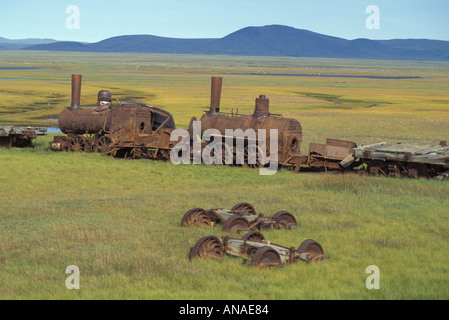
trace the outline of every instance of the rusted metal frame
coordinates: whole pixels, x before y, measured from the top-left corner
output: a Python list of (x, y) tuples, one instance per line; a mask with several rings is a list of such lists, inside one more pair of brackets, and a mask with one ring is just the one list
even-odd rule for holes
[[(232, 217), (237, 216), (231, 210), (219, 209), (213, 209), (208, 211), (208, 214), (212, 217), (217, 218), (221, 221), (223, 222)], [(242, 216), (249, 224), (249, 226), (248, 231), (256, 227), (258, 227), (263, 220), (259, 216), (251, 215), (244, 215), (246, 216)], [(269, 217), (264, 219), (268, 221)]]
[(167, 117), (163, 123), (155, 130), (155, 133), (159, 132), (159, 130), (163, 128), (165, 125), (165, 124), (171, 119)]
[(244, 139), (246, 141), (253, 141), (257, 142), (258, 140), (258, 138), (254, 139), (249, 138), (251, 137), (245, 136), (241, 137), (233, 136), (229, 136), (222, 134), (217, 134), (213, 133), (209, 135), (212, 137), (216, 137), (227, 138), (240, 139)]
[(220, 220), (223, 221), (224, 221), (235, 215), (231, 210), (219, 209), (212, 209), (208, 211), (207, 211), (210, 216)]
[(248, 256), (246, 248), (253, 248), (257, 249), (266, 246), (268, 246), (276, 251), (279, 255), (282, 263), (290, 263), (292, 255), (295, 257), (299, 256), (296, 252), (292, 253), (292, 248), (287, 248), (276, 244), (272, 244), (268, 241), (257, 242), (255, 241), (248, 241), (239, 239), (229, 238), (229, 237), (224, 241), (225, 245), (225, 252), (228, 254), (239, 257), (246, 257)]
[(287, 166), (287, 165), (289, 162), (293, 157), (293, 155), (290, 155), (285, 161), (280, 164), (283, 166)]
[(418, 156), (414, 155), (413, 157), (409, 155), (405, 155), (397, 156), (393, 154), (382, 152), (375, 152), (371, 151), (368, 153), (364, 153), (361, 155), (356, 153), (355, 156), (358, 158), (369, 160), (392, 161), (404, 162), (411, 163), (419, 163), (435, 165), (445, 165), (449, 158), (442, 156), (437, 158), (433, 157), (423, 156)]
[(157, 144), (155, 152), (153, 156), (153, 159), (156, 159), (157, 155), (159, 152), (160, 147), (163, 137), (163, 135), (161, 134), (158, 141), (158, 144)]
[(219, 222), (223, 222), (227, 220), (231, 215), (226, 214), (223, 214), (223, 212), (218, 213), (217, 211), (229, 211), (231, 210), (217, 209), (212, 209), (205, 212), (209, 215), (210, 219)]
[[(278, 219), (271, 217), (260, 216), (254, 215), (246, 215), (242, 216), (249, 224), (248, 231), (256, 228), (260, 230), (264, 229), (280, 227), (280, 226), (284, 227), (288, 229), (292, 229), (294, 227), (289, 224), (284, 223)], [(236, 215), (230, 210), (220, 209), (212, 209), (207, 211), (207, 213), (211, 219), (223, 222)]]
[(354, 157), (362, 159), (383, 160), (388, 160), (411, 163), (420, 163), (434, 165), (443, 165), (447, 164), (449, 151), (449, 147), (445, 146), (441, 143), (437, 146), (427, 145), (420, 145), (412, 143), (396, 144), (391, 144), (384, 142), (365, 146), (352, 149), (352, 153)]
[(291, 229), (295, 229), (297, 228), (297, 224), (293, 223), (287, 223), (279, 219), (272, 217), (274, 218), (270, 218), (269, 222), (268, 220), (269, 225), (274, 225), (274, 227), (278, 227), (282, 226), (284, 228), (291, 230)]

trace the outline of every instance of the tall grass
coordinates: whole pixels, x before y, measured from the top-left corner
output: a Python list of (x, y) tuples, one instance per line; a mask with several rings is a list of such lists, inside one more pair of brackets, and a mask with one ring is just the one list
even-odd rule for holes
[[(37, 150), (0, 150), (0, 176), (4, 191), (0, 196), (0, 267), (1, 298), (119, 299), (124, 298), (149, 299), (442, 299), (449, 297), (447, 256), (449, 249), (447, 183), (435, 181), (363, 177), (355, 175), (297, 175), (283, 171), (271, 176), (259, 176), (256, 170), (234, 167), (174, 165), (170, 163), (139, 160), (133, 161), (121, 160), (94, 154), (79, 154), (43, 152), (46, 140), (42, 139)], [(277, 269), (260, 270), (243, 265), (240, 258), (226, 257), (222, 261), (206, 260), (187, 260), (189, 249), (204, 235), (224, 236), (221, 229), (185, 228), (180, 226), (181, 217), (190, 208), (230, 207), (239, 202), (249, 202), (267, 216), (281, 210), (289, 210), (300, 223), (300, 227), (294, 231), (281, 230), (265, 231), (263, 235), (273, 243), (297, 247), (303, 240), (311, 238), (320, 242), (332, 260), (308, 265), (300, 262)], [(65, 267), (76, 264), (80, 269), (82, 288), (78, 291), (68, 291), (65, 286)], [(372, 291), (365, 288), (366, 266), (376, 264), (381, 270), (381, 289)]]

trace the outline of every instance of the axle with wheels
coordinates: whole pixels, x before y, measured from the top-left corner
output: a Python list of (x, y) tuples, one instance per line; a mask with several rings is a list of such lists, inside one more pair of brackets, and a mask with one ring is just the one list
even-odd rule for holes
[(214, 236), (205, 236), (198, 240), (194, 246), (190, 249), (189, 258), (191, 260), (195, 258), (205, 258), (220, 259), (227, 255), (251, 259), (250, 265), (263, 267), (268, 266), (280, 266), (286, 263), (290, 264), (298, 260), (306, 262), (311, 262), (330, 259), (324, 253), (323, 249), (319, 243), (311, 239), (303, 241), (297, 249), (293, 247), (289, 248), (266, 241), (264, 237), (260, 232), (254, 231), (246, 234), (240, 239), (226, 237), (221, 240)]
[(279, 228), (293, 229), (297, 228), (297, 222), (294, 216), (287, 211), (280, 211), (271, 217), (266, 217), (261, 214), (257, 215), (253, 206), (248, 203), (239, 203), (229, 210), (223, 209), (211, 209), (207, 210), (200, 208), (192, 209), (186, 212), (182, 219), (181, 224), (183, 226), (201, 226), (212, 227), (219, 223), (223, 223), (222, 230), (226, 232), (232, 232), (248, 231), (254, 229), (262, 230), (263, 229), (281, 229)]

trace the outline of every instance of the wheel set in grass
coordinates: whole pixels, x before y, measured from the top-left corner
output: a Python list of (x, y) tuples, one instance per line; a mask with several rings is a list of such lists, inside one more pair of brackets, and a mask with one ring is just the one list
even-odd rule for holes
[(289, 230), (297, 228), (298, 224), (294, 216), (287, 211), (279, 211), (271, 217), (266, 217), (262, 214), (257, 215), (256, 211), (252, 205), (248, 203), (239, 203), (229, 210), (223, 209), (211, 209), (207, 210), (200, 208), (191, 209), (184, 214), (181, 223), (182, 226), (190, 226), (213, 227), (222, 222), (222, 230), (226, 232), (232, 233), (244, 231), (249, 231), (255, 229), (261, 230), (266, 229), (280, 229), (284, 228)]
[(302, 242), (296, 250), (293, 246), (289, 248), (277, 244), (273, 244), (266, 240), (260, 232), (254, 231), (245, 234), (241, 239), (231, 238), (227, 236), (220, 240), (220, 239), (214, 236), (205, 236), (199, 239), (194, 246), (190, 249), (189, 256), (190, 260), (197, 258), (216, 259), (220, 260), (226, 255), (236, 256), (244, 258), (245, 264), (247, 259), (251, 259), (250, 266), (265, 267), (281, 267), (285, 264), (291, 264), (298, 260), (308, 262), (306, 263), (330, 259), (325, 254), (320, 244), (312, 239), (308, 239)]

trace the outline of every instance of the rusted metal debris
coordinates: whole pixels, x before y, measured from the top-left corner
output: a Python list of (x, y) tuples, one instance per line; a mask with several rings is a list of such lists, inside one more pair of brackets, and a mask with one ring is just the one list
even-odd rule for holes
[(111, 103), (110, 91), (104, 90), (99, 91), (97, 105), (92, 108), (80, 108), (81, 75), (72, 75), (72, 102), (71, 107), (64, 110), (59, 117), (59, 128), (67, 136), (57, 136), (50, 144), (50, 148), (55, 151), (94, 152), (126, 158), (143, 158), (168, 160), (171, 149), (176, 142), (170, 141), (170, 134), (175, 128), (173, 116), (164, 110), (144, 104), (123, 102), (114, 106)]
[(188, 211), (184, 214), (181, 222), (181, 226), (190, 226), (213, 227), (218, 224), (222, 224), (222, 230), (230, 233), (253, 230), (256, 229), (260, 230), (267, 229), (296, 229), (298, 225), (294, 216), (287, 211), (279, 211), (271, 217), (266, 217), (262, 214), (257, 215), (256, 211), (252, 205), (248, 203), (239, 203), (229, 210), (225, 209), (211, 209), (207, 210), (200, 208), (195, 208)]
[[(375, 149), (386, 145), (358, 146), (354, 142), (334, 139), (327, 139), (325, 144), (310, 143), (308, 155), (301, 153), (302, 127), (298, 120), (284, 117), (270, 112), (269, 99), (262, 94), (256, 99), (254, 113), (249, 115), (242, 115), (236, 109), (228, 113), (220, 111), (220, 102), (222, 87), (222, 77), (212, 77), (210, 109), (201, 116), (201, 136), (207, 129), (215, 129), (222, 141), (230, 137), (226, 135), (226, 130), (241, 130), (245, 132), (249, 129), (268, 132), (273, 129), (278, 131), (278, 140), (276, 167), (285, 167), (294, 172), (317, 169), (326, 171), (331, 170), (338, 172), (358, 170), (357, 172), (401, 177), (426, 178), (436, 177), (442, 179), (449, 177), (449, 159), (445, 144), (438, 148), (430, 147), (426, 155), (419, 154), (420, 148), (428, 146), (418, 146), (414, 149), (404, 144), (409, 150), (397, 151), (393, 145), (388, 152)], [(133, 159), (141, 158), (163, 160), (169, 160), (171, 151), (179, 141), (170, 141), (170, 135), (176, 127), (173, 116), (166, 111), (152, 106), (133, 102), (111, 103), (111, 92), (107, 90), (100, 90), (97, 105), (89, 108), (81, 108), (81, 75), (72, 75), (72, 102), (70, 108), (65, 109), (59, 116), (59, 128), (66, 136), (56, 136), (50, 144), (50, 148), (55, 151), (96, 152), (117, 157)], [(267, 166), (266, 160), (272, 152), (268, 143), (266, 151), (252, 144), (261, 137), (254, 138), (243, 136), (243, 151), (237, 148), (237, 140), (234, 136), (232, 146), (223, 143), (223, 162), (235, 164), (241, 162), (236, 159), (242, 159), (241, 164), (248, 167), (258, 168)], [(192, 117), (189, 128), (191, 148), (193, 145), (193, 125), (197, 119)], [(207, 147), (209, 143), (202, 141), (200, 153)], [(258, 153), (256, 161), (252, 161), (250, 154)], [(270, 142), (269, 133), (265, 139)], [(191, 152), (190, 161), (195, 156)]]
[[(81, 90), (81, 75), (72, 75), (72, 100), (71, 107), (64, 110), (59, 117), (59, 128), (67, 136), (57, 136), (50, 144), (50, 148), (55, 151), (98, 152), (119, 157), (132, 158), (168, 159), (170, 151), (177, 142), (169, 141), (170, 134), (175, 128), (174, 119), (168, 112), (158, 108), (142, 104), (125, 102), (115, 105), (111, 105), (111, 93), (105, 89), (99, 92), (97, 105), (89, 108), (81, 108), (80, 100)], [(241, 129), (244, 133), (248, 128), (255, 131), (276, 129), (279, 135), (278, 154), (277, 161), (279, 165), (298, 170), (302, 164), (313, 166), (325, 166), (331, 169), (339, 167), (337, 163), (345, 158), (351, 152), (346, 149), (343, 153), (339, 150), (334, 152), (336, 147), (341, 149), (341, 145), (327, 144), (323, 150), (318, 150), (320, 145), (316, 144), (309, 156), (300, 153), (300, 148), (302, 137), (302, 128), (298, 120), (271, 113), (269, 109), (269, 99), (261, 94), (256, 100), (254, 114), (245, 115), (233, 110), (229, 113), (221, 112), (220, 107), (220, 101), (222, 86), (222, 77), (212, 77), (211, 90), (211, 107), (200, 119), (201, 123), (201, 135), (207, 130), (212, 128), (218, 130), (222, 139), (226, 138), (226, 129), (234, 130)], [(258, 159), (254, 164), (249, 158), (252, 137), (244, 137), (243, 165), (250, 167), (261, 167), (266, 165), (264, 159)], [(235, 142), (232, 147), (227, 147), (223, 143), (225, 154), (229, 155), (233, 164), (237, 163), (236, 159), (241, 156)], [(193, 132), (192, 123), (197, 119), (193, 117), (190, 123), (189, 130), (193, 141)], [(270, 155), (271, 149), (267, 145), (266, 155)], [(263, 152), (256, 146), (258, 152), (265, 159)], [(203, 149), (208, 144), (202, 143)]]
[[(228, 113), (220, 111), (220, 98), (222, 83), (222, 77), (212, 77), (211, 92), (211, 105), (209, 110), (200, 118), (201, 124), (201, 134), (210, 129), (214, 129), (219, 131), (223, 139), (226, 138), (226, 130), (233, 130), (240, 129), (244, 132), (248, 129), (254, 129), (257, 133), (261, 130), (266, 130), (267, 134), (267, 141), (269, 141), (269, 136), (270, 129), (275, 129), (278, 133), (278, 163), (285, 165), (292, 165), (289, 159), (300, 155), (300, 146), (302, 139), (302, 127), (298, 120), (284, 117), (278, 114), (271, 113), (269, 109), (269, 100), (265, 95), (261, 95), (256, 99), (254, 113), (249, 115), (240, 114), (238, 110)], [(248, 148), (251, 148), (248, 138), (246, 137), (243, 164), (252, 167), (260, 167), (265, 165), (263, 161), (257, 161), (254, 165), (248, 157)], [(239, 151), (234, 143), (231, 150), (225, 152), (231, 154), (232, 163), (237, 163), (236, 159)], [(270, 155), (270, 146), (268, 145), (266, 151), (266, 156)], [(190, 123), (197, 119), (193, 117)], [(190, 126), (189, 131), (193, 130)], [(257, 135), (256, 139), (260, 139)]]
[(31, 127), (9, 126), (0, 126), (0, 147), (10, 148), (14, 147), (19, 148), (23, 148), (34, 147), (33, 142), (38, 136), (47, 134), (47, 128), (43, 127)]
[(420, 145), (413, 143), (392, 144), (385, 142), (362, 146), (352, 149), (351, 154), (342, 165), (346, 166), (366, 164), (366, 172), (378, 176), (403, 177), (420, 178), (435, 177), (439, 179), (443, 179), (447, 178), (449, 166), (449, 148), (445, 141), (441, 141), (439, 146), (427, 145)]
[(222, 259), (225, 255), (229, 255), (244, 258), (245, 264), (248, 258), (252, 260), (248, 265), (260, 267), (279, 267), (285, 264), (291, 264), (298, 260), (306, 262), (312, 262), (324, 260), (330, 259), (325, 255), (321, 245), (317, 242), (311, 239), (306, 240), (301, 243), (297, 250), (293, 247), (288, 248), (277, 244), (273, 244), (266, 240), (260, 232), (254, 231), (246, 234), (240, 239), (232, 238), (228, 236), (221, 240), (214, 236), (206, 236), (199, 239), (189, 252), (189, 260), (199, 258)]

